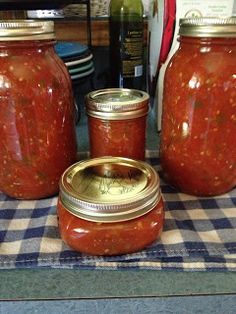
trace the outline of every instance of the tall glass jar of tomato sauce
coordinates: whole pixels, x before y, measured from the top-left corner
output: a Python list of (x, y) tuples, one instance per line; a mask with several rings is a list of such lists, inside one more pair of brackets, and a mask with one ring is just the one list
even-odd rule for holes
[(64, 64), (57, 56), (54, 50), (55, 39), (53, 22), (48, 21), (18, 20), (0, 21), (0, 190), (12, 197), (22, 199), (37, 199), (52, 195), (58, 192), (58, 184), (60, 176), (69, 165), (76, 161), (76, 140), (73, 97), (70, 79)]
[(182, 191), (194, 195), (216, 195), (224, 193), (232, 189), (236, 184), (236, 18), (230, 18), (195, 18), (180, 20), (179, 40), (180, 44), (179, 48), (170, 61), (166, 71), (164, 82), (163, 109), (160, 153), (162, 170), (165, 178), (171, 183)]
[(82, 161), (76, 163), (67, 169), (63, 174), (60, 181), (60, 190), (57, 209), (60, 233), (64, 242), (77, 251), (93, 255), (116, 255), (130, 253), (141, 250), (159, 238), (163, 229), (164, 215), (164, 206), (160, 188), (160, 181), (157, 173), (154, 168), (147, 163), (131, 159), (119, 157), (100, 157)]
[(110, 89), (106, 89), (94, 91), (88, 94), (85, 99), (88, 118), (89, 137), (90, 147), (90, 155), (92, 158), (102, 156), (117, 156), (131, 158), (141, 160), (145, 160), (146, 128), (146, 121), (149, 108), (149, 95), (143, 91), (123, 88), (112, 88)]

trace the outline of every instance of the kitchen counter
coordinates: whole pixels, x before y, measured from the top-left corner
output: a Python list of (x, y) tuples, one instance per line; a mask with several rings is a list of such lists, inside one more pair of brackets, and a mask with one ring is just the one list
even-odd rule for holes
[[(0, 313), (102, 313), (186, 313), (236, 313), (236, 272), (189, 272), (146, 270), (91, 270), (38, 268), (36, 269), (17, 269), (0, 271)], [(80, 152), (88, 150), (88, 141), (86, 119), (82, 108), (82, 116), (78, 124), (78, 144)], [(158, 136), (153, 117), (149, 115), (147, 144), (150, 149), (158, 149)]]
[[(200, 313), (235, 313), (236, 305), (236, 273), (227, 273), (213, 272), (205, 273), (197, 272), (187, 273), (171, 271), (167, 272), (161, 271), (103, 271), (40, 269), (1, 271), (0, 297), (6, 302), (0, 302), (0, 313), (74, 313), (89, 313), (91, 309), (93, 313), (120, 313), (126, 309), (126, 313)], [(12, 300), (18, 300), (13, 308)], [(160, 308), (160, 312), (156, 310)]]

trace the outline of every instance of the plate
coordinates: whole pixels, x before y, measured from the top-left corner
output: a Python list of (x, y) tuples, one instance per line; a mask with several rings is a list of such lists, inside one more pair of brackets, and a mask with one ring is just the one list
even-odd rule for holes
[(80, 59), (73, 61), (69, 62), (65, 62), (66, 66), (69, 66), (67, 67), (72, 66), (78, 64), (80, 64), (88, 61), (92, 59), (93, 57), (93, 56), (91, 53), (90, 55), (82, 59)]
[(76, 55), (68, 57), (61, 57), (58, 55), (64, 62), (69, 62), (78, 60), (83, 59), (87, 57), (92, 53), (89, 50), (84, 53), (79, 55)]
[(60, 41), (55, 44), (55, 50), (58, 55), (62, 58), (65, 58), (75, 56), (79, 56), (83, 54), (87, 51), (89, 50), (87, 46), (78, 42), (66, 42)]
[(72, 68), (68, 68), (69, 73), (73, 75), (74, 74), (81, 72), (83, 72), (92, 68), (94, 64), (92, 63), (94, 62), (90, 61), (84, 65), (77, 67)]
[(83, 78), (91, 74), (95, 71), (95, 69), (93, 66), (91, 69), (83, 73), (74, 75), (71, 75), (71, 79), (73, 80), (77, 80), (78, 79)]

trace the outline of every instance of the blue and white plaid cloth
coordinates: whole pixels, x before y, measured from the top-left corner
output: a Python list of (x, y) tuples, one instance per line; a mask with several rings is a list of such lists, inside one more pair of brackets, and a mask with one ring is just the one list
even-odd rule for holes
[[(141, 252), (119, 256), (109, 257), (99, 257), (89, 256), (73, 251), (61, 241), (58, 231), (56, 211), (57, 197), (34, 201), (21, 201), (12, 199), (0, 193), (0, 269), (19, 268), (48, 267), (57, 268), (102, 269), (162, 269), (188, 271), (236, 271), (236, 189), (226, 194), (217, 197), (199, 198), (177, 192), (165, 183), (161, 182), (162, 193), (166, 204), (165, 223), (164, 230), (160, 239)], [(158, 170), (159, 166), (158, 159), (155, 152), (149, 151), (147, 160)]]

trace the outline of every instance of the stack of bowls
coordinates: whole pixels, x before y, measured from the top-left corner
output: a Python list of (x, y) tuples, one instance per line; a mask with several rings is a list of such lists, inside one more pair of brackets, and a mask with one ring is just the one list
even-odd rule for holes
[(95, 69), (93, 59), (93, 55), (87, 45), (76, 42), (58, 41), (55, 45), (55, 50), (58, 56), (62, 59), (66, 66), (70, 75), (73, 84), (74, 98), (75, 105), (76, 111), (76, 121), (78, 122), (80, 118), (81, 114), (81, 110), (80, 105), (79, 96), (77, 92), (77, 86), (84, 83), (88, 78), (91, 85), (92, 81), (91, 79)]
[(58, 55), (64, 62), (69, 72), (71, 79), (73, 83), (77, 83), (87, 78), (91, 77), (95, 70), (93, 60), (93, 56), (87, 45), (76, 42), (72, 42), (58, 41), (55, 45), (55, 50)]

